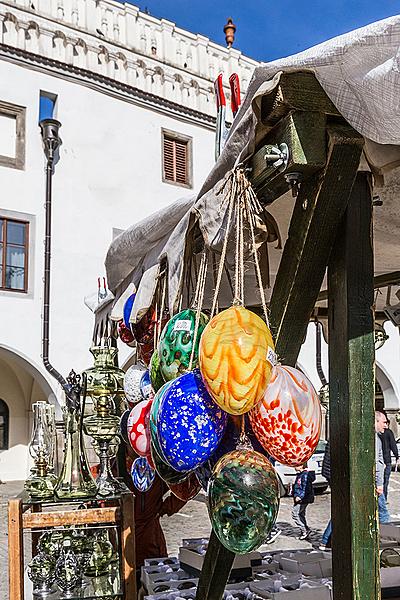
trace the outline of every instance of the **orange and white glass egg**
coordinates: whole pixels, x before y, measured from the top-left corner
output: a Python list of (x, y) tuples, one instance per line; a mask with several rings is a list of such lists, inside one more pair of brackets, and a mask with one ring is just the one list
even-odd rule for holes
[(217, 404), (225, 411), (234, 415), (239, 415), (247, 412), (262, 399), (271, 376), (272, 366), (271, 358), (274, 354), (274, 346), (272, 336), (269, 329), (263, 320), (254, 313), (241, 306), (233, 306), (213, 317), (204, 330), (200, 341), (199, 354), (199, 361), (202, 377), (209, 392)]
[(319, 440), (321, 427), (321, 408), (319, 398), (312, 384), (302, 372), (292, 367), (278, 365), (273, 368), (271, 379), (261, 402), (250, 411), (249, 416), (252, 428), (259, 441), (268, 453), (281, 463), (292, 466), (298, 466), (306, 462), (314, 452)]

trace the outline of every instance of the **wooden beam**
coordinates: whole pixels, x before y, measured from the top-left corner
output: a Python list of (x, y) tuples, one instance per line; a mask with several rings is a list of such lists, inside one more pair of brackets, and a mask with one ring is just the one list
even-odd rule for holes
[(275, 337), (277, 354), (285, 364), (295, 364), (300, 348), (305, 336), (307, 325), (320, 290), (331, 250), (339, 223), (344, 213), (357, 171), (363, 144), (363, 138), (349, 126), (334, 126), (328, 128), (328, 151), (326, 167), (321, 173), (310, 178), (301, 185), (292, 216), (287, 239), (276, 278), (270, 304), (272, 331)]
[(46, 527), (57, 527), (65, 525), (78, 525), (100, 523), (119, 523), (121, 511), (118, 507), (108, 507), (104, 508), (91, 508), (66, 511), (43, 513), (27, 513), (23, 515), (23, 528), (39, 529)]
[(376, 600), (380, 598), (379, 571), (379, 553), (377, 519), (377, 505), (375, 494), (374, 374), (373, 257), (372, 232), (372, 198), (368, 173), (358, 173), (345, 216), (339, 229), (328, 270), (329, 308), (329, 334), (330, 424), (332, 495), (334, 600)]
[(22, 521), (22, 508), (21, 510), (22, 500), (19, 498), (9, 500), (8, 507), (8, 549), (9, 557), (8, 561), (9, 569), (9, 598), (15, 600), (23, 600), (24, 596), (24, 582), (23, 567), (24, 559), (23, 544)]
[[(382, 274), (374, 277), (373, 286), (374, 284), (374, 289), (378, 289), (384, 287), (392, 285), (400, 285), (400, 271), (395, 271), (388, 273)], [(328, 290), (323, 290), (319, 293), (317, 301), (323, 301), (328, 299)]]
[(266, 125), (272, 125), (293, 110), (304, 111), (318, 112), (334, 116), (339, 116), (340, 114), (321, 86), (313, 73), (304, 71), (295, 73), (283, 73), (280, 78), (278, 86), (269, 94), (262, 97), (261, 104), (261, 116), (262, 122)]
[(209, 542), (198, 584), (196, 595), (196, 600), (219, 600), (222, 598), (231, 570), (235, 557), (235, 553), (231, 552), (222, 545), (212, 529), (210, 536)]
[[(255, 154), (250, 162), (251, 170), (251, 182), (259, 198), (262, 203), (270, 203), (285, 193), (289, 188), (289, 184), (285, 178), (286, 173), (299, 173), (302, 177), (306, 177), (322, 169), (326, 163), (326, 115), (319, 112), (292, 112), (282, 119), (268, 134), (263, 140), (263, 145)], [(286, 168), (281, 171), (267, 164), (265, 158), (266, 154), (270, 154), (272, 145), (278, 146), (284, 143), (288, 146), (289, 158)]]

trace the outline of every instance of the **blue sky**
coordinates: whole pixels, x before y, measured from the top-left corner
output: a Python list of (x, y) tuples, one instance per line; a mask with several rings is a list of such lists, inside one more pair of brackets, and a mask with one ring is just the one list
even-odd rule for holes
[(231, 16), (238, 28), (236, 34), (235, 46), (244, 53), (258, 60), (268, 61), (295, 53), (333, 37), (400, 12), (398, 0), (246, 0), (221, 1), (197, 0), (145, 0), (128, 2), (137, 6), (142, 10), (146, 8), (154, 16), (171, 20), (184, 29), (205, 35), (220, 44), (225, 44), (224, 35), (222, 29), (227, 17)]

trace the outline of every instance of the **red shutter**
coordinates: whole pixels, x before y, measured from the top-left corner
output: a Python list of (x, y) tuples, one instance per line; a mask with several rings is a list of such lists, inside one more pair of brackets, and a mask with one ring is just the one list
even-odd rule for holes
[(164, 178), (168, 181), (184, 184), (188, 184), (188, 143), (183, 141), (164, 136), (163, 145), (163, 157), (164, 163), (163, 167), (164, 171)]

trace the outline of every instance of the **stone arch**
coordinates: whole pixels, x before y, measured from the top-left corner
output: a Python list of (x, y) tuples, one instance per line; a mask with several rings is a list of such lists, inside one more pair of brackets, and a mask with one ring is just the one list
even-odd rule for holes
[(7, 12), (4, 16), (3, 22), (5, 23), (10, 22), (14, 23), (15, 27), (16, 26), (18, 25), (18, 21), (17, 17), (13, 14), (9, 12)]
[(75, 52), (77, 48), (82, 49), (85, 54), (88, 52), (87, 44), (86, 43), (82, 38), (78, 38), (75, 43), (74, 46), (74, 50)]
[(9, 411), (9, 440), (8, 449), (0, 452), (0, 481), (25, 479), (29, 472), (29, 459), (27, 449), (31, 432), (32, 403), (41, 400), (49, 401), (56, 406), (56, 411), (60, 416), (60, 408), (56, 399), (55, 390), (50, 383), (41, 368), (17, 350), (0, 344), (0, 398), (7, 404)]
[(384, 399), (384, 405), (385, 409), (390, 410), (397, 411), (400, 409), (400, 405), (399, 400), (395, 392), (393, 383), (391, 379), (384, 366), (376, 361), (376, 378), (382, 390), (383, 395)]
[(54, 33), (53, 38), (53, 46), (55, 46), (55, 45), (58, 40), (62, 40), (63, 45), (66, 46), (67, 40), (66, 36), (62, 31), (58, 30), (57, 29)]

